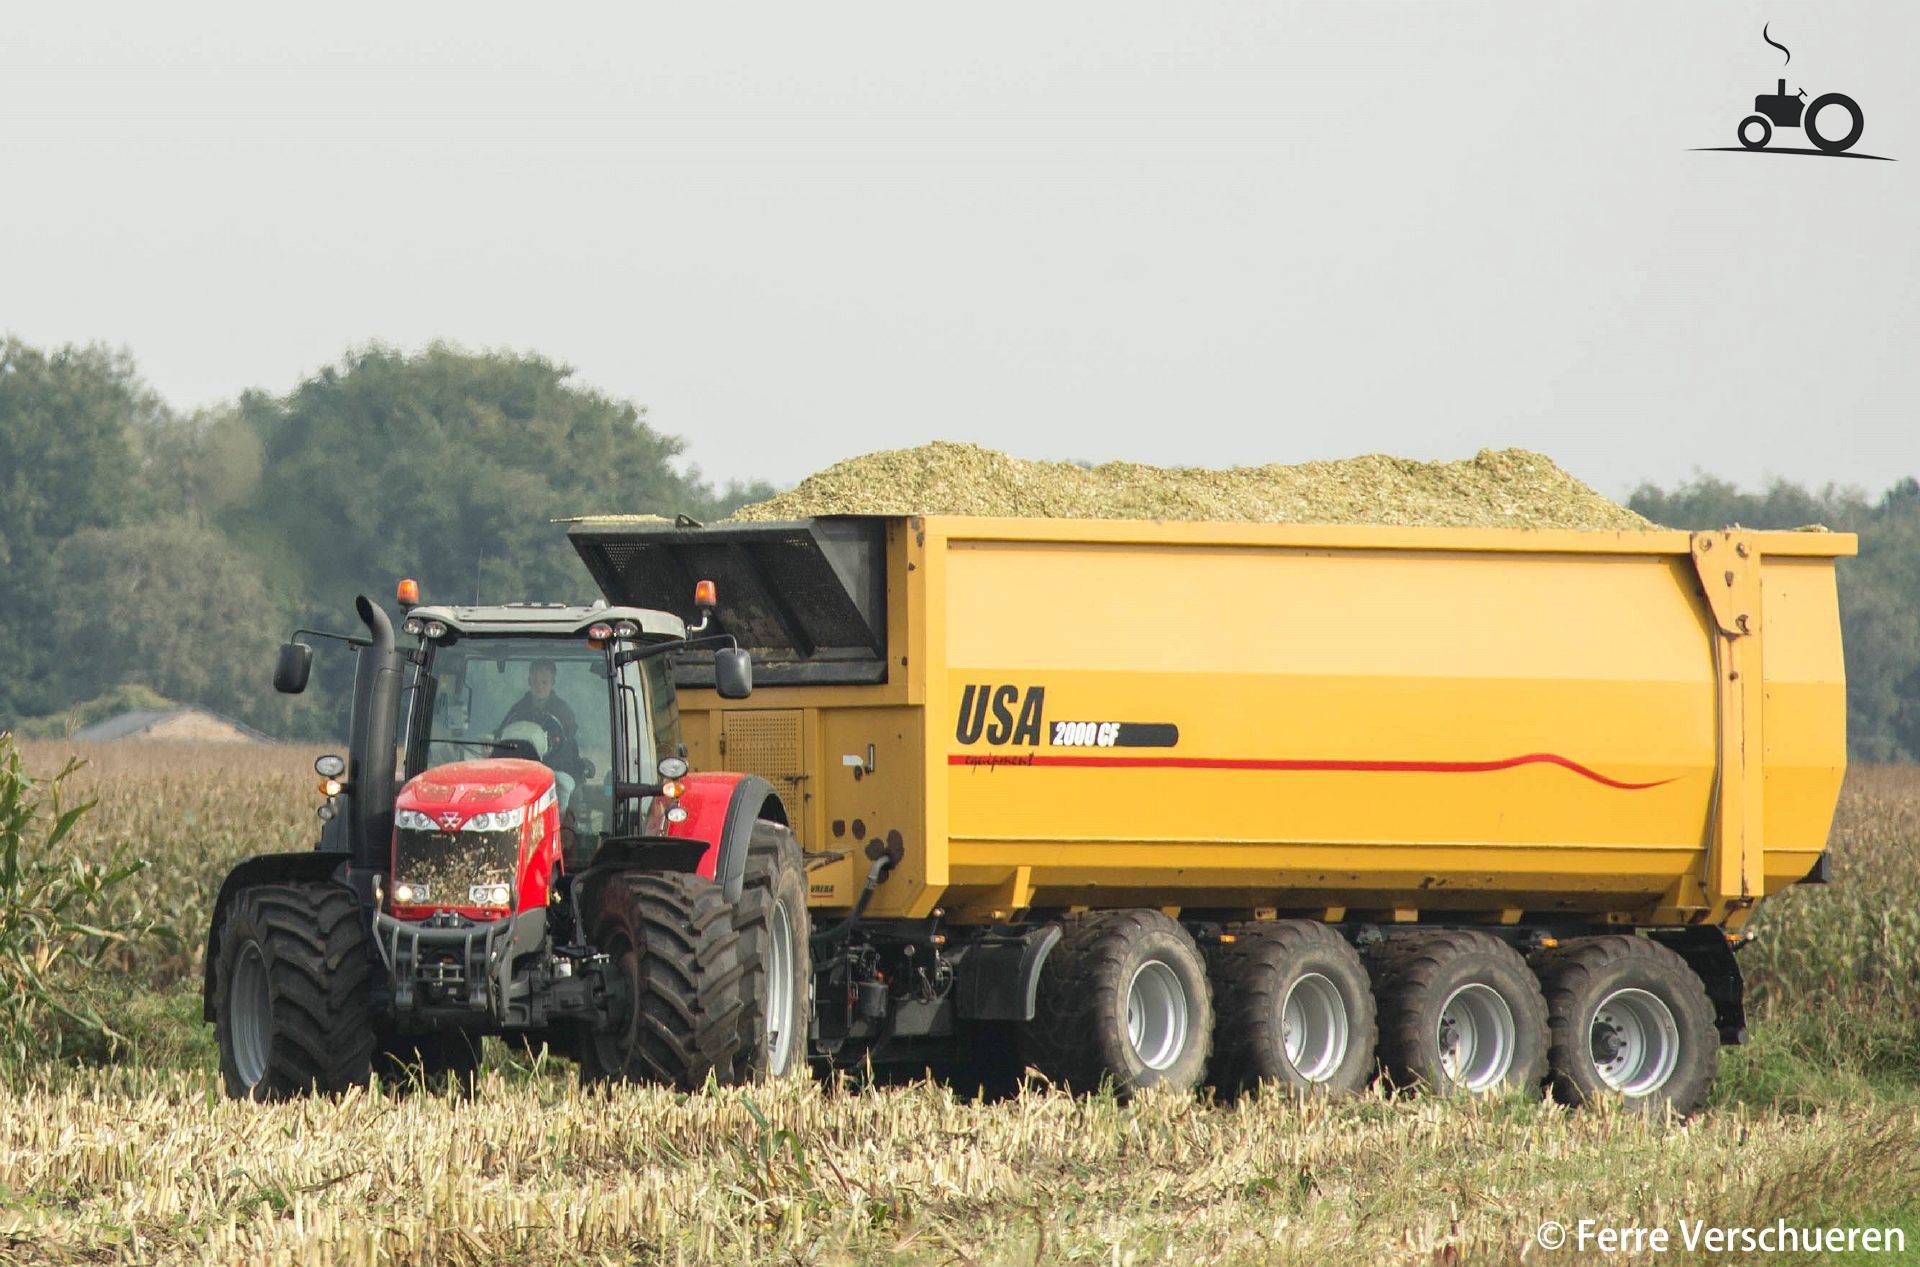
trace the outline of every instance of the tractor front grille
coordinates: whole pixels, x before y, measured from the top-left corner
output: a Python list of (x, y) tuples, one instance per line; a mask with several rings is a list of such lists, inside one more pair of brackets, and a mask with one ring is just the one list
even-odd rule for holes
[[(469, 907), (476, 905), (470, 893), (475, 885), (514, 884), (520, 830), (443, 832), (400, 828), (396, 833), (392, 885), (413, 885), (416, 895), (408, 906)], [(424, 897), (418, 894), (423, 885), (426, 890)]]

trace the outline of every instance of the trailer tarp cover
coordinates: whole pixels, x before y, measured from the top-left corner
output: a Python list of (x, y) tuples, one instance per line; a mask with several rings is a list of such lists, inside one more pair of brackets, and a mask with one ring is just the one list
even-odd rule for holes
[[(651, 520), (589, 519), (572, 525), (568, 537), (610, 603), (671, 611), (693, 624), (700, 618), (692, 603), (696, 581), (715, 581), (719, 601), (713, 631), (731, 634), (756, 657), (756, 679), (766, 684), (860, 684), (886, 680), (886, 622), (884, 521), (876, 518), (838, 517), (774, 523), (727, 523), (706, 527)], [(683, 686), (711, 686), (710, 655), (689, 654), (679, 658), (676, 676)]]

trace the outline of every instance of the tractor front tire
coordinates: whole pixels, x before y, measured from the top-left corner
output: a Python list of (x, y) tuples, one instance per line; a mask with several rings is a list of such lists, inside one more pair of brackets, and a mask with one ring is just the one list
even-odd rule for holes
[(635, 1081), (697, 1091), (712, 1077), (729, 1083), (739, 1048), (742, 970), (738, 934), (721, 890), (713, 881), (687, 873), (630, 871), (613, 875), (597, 886), (587, 920), (589, 943), (612, 961), (608, 981), (612, 1004), (607, 1023), (583, 1034), (580, 1073), (584, 1082)]
[(1024, 1025), (1025, 1056), (1044, 1076), (1078, 1091), (1093, 1091), (1108, 1083), (1122, 1097), (1155, 1088), (1190, 1092), (1204, 1077), (1214, 1018), (1205, 962), (1192, 938), (1176, 921), (1155, 910), (1116, 910), (1073, 916), (1064, 921), (1064, 934), (1041, 968), (1034, 1020)]
[(351, 890), (331, 882), (257, 885), (232, 898), (219, 937), (216, 967), (215, 1024), (225, 1090), (234, 1099), (275, 1100), (310, 1092), (337, 1093), (368, 1084), (375, 1045), (370, 989), (374, 956), (359, 902)]
[[(1760, 150), (1765, 148), (1771, 139), (1773, 132), (1772, 122), (1762, 115), (1755, 114), (1743, 118), (1737, 129), (1737, 137), (1741, 145), (1748, 150)], [(1750, 134), (1750, 128), (1758, 127), (1758, 134)]]
[(740, 1082), (785, 1078), (808, 1068), (812, 973), (809, 941), (811, 933), (805, 865), (798, 842), (787, 826), (761, 819), (753, 829), (741, 898), (735, 910), (743, 966), (741, 1045), (734, 1076)]

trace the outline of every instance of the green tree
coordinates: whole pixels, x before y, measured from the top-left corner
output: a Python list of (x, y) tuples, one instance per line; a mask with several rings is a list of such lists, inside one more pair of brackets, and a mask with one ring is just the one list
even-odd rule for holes
[(637, 407), (575, 383), (569, 368), (533, 354), (471, 353), (436, 344), (415, 356), (380, 347), (357, 350), (278, 400), (254, 394), (241, 403), (262, 441), (262, 472), (251, 504), (223, 518), (229, 527), (250, 533), (270, 576), (299, 583), (317, 607), (338, 614), (358, 589), (384, 595), (398, 576), (418, 577), (431, 600), (565, 599), (584, 596), (590, 585), (554, 519), (606, 510), (714, 515), (722, 501), (699, 477), (674, 470), (683, 443), (652, 430)]
[(9, 337), (0, 340), (0, 667), (0, 720), (51, 707), (45, 673), (59, 638), (47, 612), (48, 570), (55, 545), (78, 530), (118, 525), (145, 505), (137, 434), (166, 418), (166, 406), (139, 378), (129, 355), (98, 346), (64, 347), (47, 353)]
[(61, 656), (55, 684), (64, 703), (83, 701), (129, 685), (144, 686), (170, 699), (227, 713), (272, 730), (284, 730), (290, 720), (290, 706), (267, 688), (276, 645), (284, 635), (285, 616), (270, 597), (249, 559), (216, 531), (178, 517), (119, 528), (82, 528), (54, 551), (52, 621), (61, 631)]

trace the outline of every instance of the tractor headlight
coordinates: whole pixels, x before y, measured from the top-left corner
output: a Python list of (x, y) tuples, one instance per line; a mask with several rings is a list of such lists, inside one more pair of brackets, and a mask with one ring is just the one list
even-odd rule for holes
[(512, 810), (481, 813), (467, 820), (463, 827), (466, 831), (489, 832), (509, 830), (519, 828), (526, 820), (527, 808), (523, 805)]
[(475, 906), (490, 907), (506, 907), (511, 903), (512, 894), (510, 886), (504, 883), (472, 885), (469, 891), (469, 903)]
[(433, 831), (437, 830), (436, 825), (429, 816), (418, 811), (407, 809), (400, 809), (395, 812), (395, 825), (397, 829), (408, 830)]
[(396, 885), (393, 891), (394, 902), (401, 904), (410, 904), (417, 900), (424, 901), (428, 898), (429, 891), (428, 886), (424, 884), (416, 885), (408, 883), (401, 883)]

